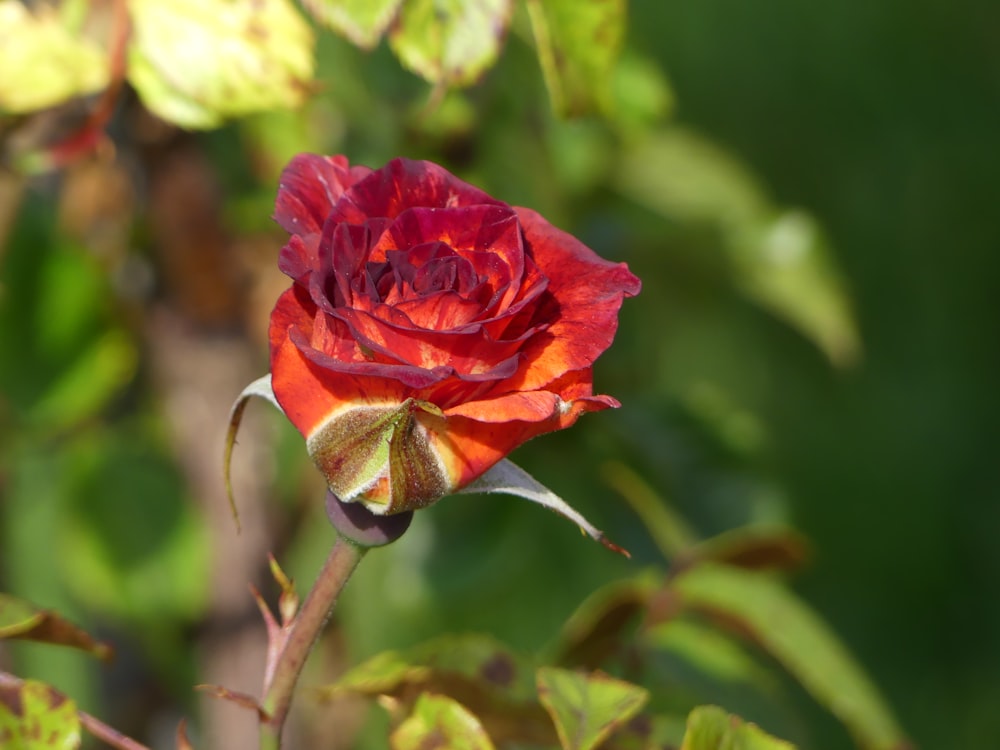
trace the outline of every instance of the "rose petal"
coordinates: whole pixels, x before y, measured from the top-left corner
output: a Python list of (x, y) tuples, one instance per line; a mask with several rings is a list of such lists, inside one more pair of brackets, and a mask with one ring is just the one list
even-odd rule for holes
[(331, 209), (347, 188), (369, 174), (371, 170), (366, 167), (350, 167), (347, 158), (343, 156), (322, 156), (314, 154), (300, 154), (292, 159), (281, 174), (275, 208), (274, 218), (289, 234), (305, 236), (320, 232)]
[(440, 367), (450, 367), (460, 378), (509, 378), (517, 371), (519, 349), (522, 345), (522, 340), (494, 341), (479, 324), (456, 330), (435, 331), (415, 328), (410, 319), (394, 308), (385, 307), (378, 316), (361, 310), (339, 309), (333, 314), (349, 326), (354, 337), (372, 350), (397, 358), (412, 365), (429, 369)]
[(513, 393), (495, 398), (466, 403), (445, 411), (447, 419), (447, 433), (432, 434), (431, 438), (455, 486), (460, 488), (477, 478), (527, 440), (545, 433), (570, 426), (583, 413), (617, 406), (617, 401), (603, 396), (582, 398), (567, 402), (560, 401), (554, 394), (544, 392), (540, 394)]
[(331, 219), (357, 224), (374, 216), (394, 218), (406, 209), (416, 206), (432, 208), (448, 208), (484, 204), (506, 206), (479, 189), (457, 178), (442, 167), (430, 162), (397, 158), (355, 183), (344, 193), (331, 214)]
[(553, 321), (545, 332), (531, 338), (522, 350), (523, 364), (520, 372), (508, 385), (512, 390), (527, 391), (539, 390), (565, 373), (588, 368), (610, 345), (617, 329), (618, 312), (624, 297), (637, 295), (642, 285), (623, 263), (613, 263), (603, 259), (574, 237), (552, 226), (535, 212), (524, 208), (517, 208), (527, 245), (536, 263), (548, 278), (548, 304), (536, 311), (536, 318)]

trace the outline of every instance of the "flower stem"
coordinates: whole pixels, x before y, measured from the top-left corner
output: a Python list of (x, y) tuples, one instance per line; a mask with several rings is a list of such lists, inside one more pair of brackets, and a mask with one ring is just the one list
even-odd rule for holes
[(297, 681), (307, 658), (327, 621), (338, 596), (367, 550), (339, 535), (314, 585), (296, 616), (290, 633), (276, 662), (270, 682), (266, 685), (261, 707), (268, 718), (261, 723), (261, 750), (278, 750), (281, 746), (281, 735)]

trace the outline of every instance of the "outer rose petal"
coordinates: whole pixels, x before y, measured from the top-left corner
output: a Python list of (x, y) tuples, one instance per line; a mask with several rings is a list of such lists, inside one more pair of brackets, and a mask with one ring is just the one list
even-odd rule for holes
[(483, 474), (517, 447), (533, 437), (572, 425), (582, 413), (618, 406), (618, 402), (607, 396), (585, 397), (566, 402), (547, 392), (509, 394), (498, 398), (468, 403), (445, 412), (447, 419), (447, 433), (431, 434), (430, 438), (455, 488), (460, 489)]
[(322, 156), (314, 154), (299, 154), (290, 161), (281, 174), (275, 208), (274, 219), (291, 235), (306, 236), (319, 233), (334, 204), (348, 187), (371, 172), (367, 167), (350, 168), (347, 158), (343, 156)]
[(307, 359), (289, 337), (288, 332), (290, 328), (296, 327), (303, 331), (311, 330), (313, 312), (304, 307), (299, 287), (293, 286), (281, 295), (272, 314), (270, 329), (272, 388), (279, 403), (291, 422), (307, 439), (330, 414), (351, 405), (367, 405), (376, 406), (397, 405), (405, 401), (408, 396), (404, 384), (389, 378), (364, 378), (321, 370)]
[(371, 217), (386, 217), (392, 219), (410, 207), (443, 208), (478, 205), (507, 205), (475, 187), (457, 178), (442, 167), (430, 162), (397, 158), (353, 185), (329, 216), (334, 220), (358, 224)]
[[(531, 391), (543, 388), (565, 373), (590, 367), (599, 355), (610, 346), (618, 326), (618, 312), (624, 297), (638, 294), (642, 285), (625, 264), (606, 261), (574, 237), (552, 226), (533, 210), (517, 207), (517, 211), (527, 243), (541, 272), (549, 278), (548, 291), (555, 302), (548, 312), (553, 322), (546, 332), (532, 338), (521, 351), (525, 362), (519, 374), (506, 384), (510, 390)], [(547, 313), (543, 309), (539, 314), (544, 318)]]

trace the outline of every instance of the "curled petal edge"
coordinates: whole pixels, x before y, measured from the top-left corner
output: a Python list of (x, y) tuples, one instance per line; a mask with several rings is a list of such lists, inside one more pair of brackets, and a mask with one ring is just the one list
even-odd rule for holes
[(517, 496), (539, 504), (559, 514), (578, 525), (582, 532), (609, 549), (628, 558), (632, 557), (628, 551), (607, 539), (602, 531), (595, 527), (565, 501), (535, 479), (529, 474), (508, 459), (503, 459), (484, 474), (457, 492), (459, 493), (501, 493)]
[(226, 491), (234, 522), (238, 533), (242, 530), (231, 482), (231, 459), (237, 436), (244, 412), (247, 404), (252, 397), (261, 398), (271, 403), (282, 412), (283, 411), (274, 394), (271, 384), (271, 375), (267, 374), (251, 382), (239, 395), (231, 408), (229, 424), (225, 443), (223, 467)]

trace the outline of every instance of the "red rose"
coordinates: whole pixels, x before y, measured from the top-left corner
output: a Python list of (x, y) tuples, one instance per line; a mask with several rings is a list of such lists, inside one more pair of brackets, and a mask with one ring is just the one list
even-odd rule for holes
[(619, 405), (614, 398), (592, 393), (592, 364), (612, 342), (622, 298), (637, 294), (641, 285), (624, 264), (609, 263), (529, 209), (512, 207), (461, 181), (434, 163), (395, 159), (380, 170), (349, 166), (346, 158), (300, 154), (285, 169), (280, 182), (274, 218), (292, 236), (280, 255), (279, 266), (295, 282), (278, 300), (270, 322), (271, 388), (283, 411), (307, 439), (308, 451), (342, 501), (359, 500), (376, 514), (394, 513), (424, 506), (473, 482), (518, 446), (536, 435), (570, 426), (582, 413)]

